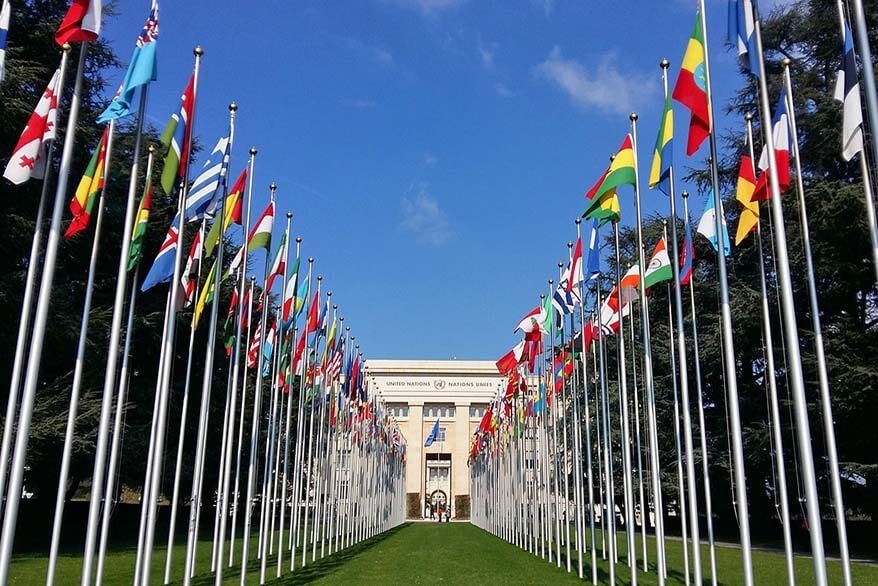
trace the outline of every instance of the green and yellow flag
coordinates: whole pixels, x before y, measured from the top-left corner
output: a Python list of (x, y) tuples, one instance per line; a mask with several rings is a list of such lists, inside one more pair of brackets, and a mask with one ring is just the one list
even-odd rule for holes
[(671, 97), (666, 97), (665, 106), (653, 156), (649, 179), (649, 188), (658, 187), (665, 195), (670, 195), (670, 169), (673, 163), (673, 111)]
[(149, 178), (144, 194), (141, 199), (136, 216), (130, 245), (130, 249), (128, 261), (128, 270), (131, 271), (137, 266), (142, 258), (142, 248), (148, 224), (151, 206), (152, 190), (152, 182)]
[(590, 206), (585, 215), (586, 219), (597, 219), (600, 227), (608, 222), (617, 222), (621, 219), (621, 214), (619, 198), (616, 191), (612, 190), (604, 195)]
[(205, 240), (205, 253), (209, 256), (213, 251), (221, 236), (225, 234), (233, 222), (238, 224), (242, 224), (242, 198), (247, 180), (247, 169), (245, 168), (240, 175), (228, 194), (222, 207), (222, 219), (216, 219), (212, 225)]
[(624, 140), (620, 148), (607, 169), (591, 189), (587, 192), (586, 197), (590, 202), (585, 214), (586, 217), (593, 217), (590, 212), (602, 206), (603, 196), (616, 190), (620, 185), (636, 185), (636, 176), (632, 138), (629, 133)]
[(217, 270), (216, 259), (206, 278), (205, 284), (201, 288), (194, 312), (193, 321), (193, 327), (197, 328), (202, 314), (205, 308), (213, 299), (215, 291), (215, 277)]

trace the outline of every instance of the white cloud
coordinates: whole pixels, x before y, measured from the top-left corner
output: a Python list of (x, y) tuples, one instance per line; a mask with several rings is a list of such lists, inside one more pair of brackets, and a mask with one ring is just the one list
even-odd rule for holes
[(447, 9), (453, 8), (463, 3), (466, 0), (384, 0), (390, 3), (405, 8), (417, 10), (425, 14), (431, 14), (440, 12)]
[(516, 94), (505, 84), (501, 82), (495, 83), (495, 90), (497, 94), (501, 97), (506, 98), (512, 97)]
[(496, 53), (497, 43), (484, 44), (480, 39), (478, 47), (479, 56), (483, 67), (488, 70), (493, 70), (495, 66), (494, 58)]
[(440, 246), (449, 240), (453, 234), (447, 217), (436, 199), (429, 194), (425, 186), (422, 186), (417, 194), (412, 197), (403, 197), (400, 202), (401, 206), (402, 218), (401, 227), (414, 235), (415, 239), (419, 242), (433, 246)]
[(566, 59), (561, 53), (560, 48), (556, 46), (545, 60), (534, 68), (534, 72), (537, 77), (550, 81), (564, 91), (574, 103), (584, 108), (596, 108), (613, 113), (627, 114), (636, 109), (637, 102), (654, 92), (658, 85), (656, 79), (650, 76), (633, 74), (619, 70), (613, 54), (604, 55), (591, 71), (574, 59)]

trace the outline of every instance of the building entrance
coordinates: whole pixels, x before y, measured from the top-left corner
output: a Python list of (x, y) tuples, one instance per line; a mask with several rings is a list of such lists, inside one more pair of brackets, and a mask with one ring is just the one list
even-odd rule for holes
[(447, 511), (451, 503), (451, 477), (452, 467), (451, 454), (438, 453), (438, 454), (426, 454), (426, 473), (424, 494), (427, 496), (424, 518), (433, 518), (443, 512)]

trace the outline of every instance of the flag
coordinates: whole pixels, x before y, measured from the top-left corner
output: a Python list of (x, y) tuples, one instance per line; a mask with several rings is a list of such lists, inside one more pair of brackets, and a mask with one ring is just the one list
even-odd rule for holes
[[(622, 303), (627, 305), (630, 302), (637, 299), (639, 295), (639, 289), (641, 276), (639, 263), (634, 263), (623, 276), (620, 281), (622, 294)], [(619, 291), (615, 286), (607, 298), (606, 302), (614, 311), (618, 310), (619, 300)]]
[(756, 227), (759, 221), (759, 203), (752, 200), (756, 184), (752, 159), (748, 155), (744, 155), (741, 159), (737, 184), (736, 199), (741, 206), (735, 241), (737, 247)]
[(851, 29), (845, 23), (843, 44), (844, 52), (836, 83), (834, 98), (843, 104), (843, 111), (842, 154), (845, 160), (849, 161), (859, 152), (863, 151), (863, 121), (858, 74), (852, 39)]
[(263, 369), (262, 374), (264, 377), (269, 376), (270, 372), (271, 362), (272, 360), (277, 330), (277, 321), (273, 319), (272, 323), (267, 332), (263, 346)]
[(178, 245), (179, 229), (179, 213), (173, 219), (163, 242), (159, 250), (152, 266), (141, 286), (141, 291), (145, 292), (159, 283), (169, 282), (173, 277), (176, 249)]
[(149, 217), (151, 209), (152, 189), (151, 179), (147, 184), (145, 191), (140, 201), (134, 224), (132, 235), (129, 248), (128, 266), (127, 267), (129, 271), (133, 270), (141, 261), (143, 252), (142, 249), (148, 224)]
[(525, 317), (521, 320), (513, 331), (513, 333), (519, 330), (526, 334), (533, 332), (539, 331), (545, 319), (542, 306), (537, 306), (525, 315)]
[(213, 265), (207, 275), (205, 282), (200, 291), (193, 315), (193, 327), (197, 328), (204, 310), (208, 304), (213, 300), (215, 291), (216, 268), (216, 259)]
[(131, 113), (131, 104), (134, 100), (136, 88), (149, 84), (156, 79), (156, 48), (159, 29), (158, 22), (158, 3), (154, 0), (146, 21), (138, 38), (122, 84), (123, 89), (98, 118), (99, 124), (127, 116)]
[(101, 0), (73, 0), (65, 16), (55, 34), (55, 41), (60, 47), (66, 43), (93, 41), (98, 38), (101, 26), (101, 15), (102, 9)]
[(569, 277), (567, 280), (567, 291), (570, 292), (579, 289), (579, 284), (583, 281), (582, 260), (582, 242), (581, 237), (578, 237), (574, 249), (572, 258), (570, 262)]
[[(772, 123), (773, 124), (772, 135), (774, 140), (775, 154), (775, 160), (778, 177), (778, 181), (781, 194), (785, 193), (790, 184), (790, 161), (791, 129), (789, 122), (789, 118), (787, 94), (784, 86), (781, 91), (778, 103)], [(758, 166), (762, 172), (758, 178), (752, 200), (759, 201), (767, 200), (770, 196), (770, 177), (768, 151), (764, 146), (761, 154)]]
[(592, 203), (584, 214), (584, 218), (598, 221), (600, 226), (608, 222), (618, 222), (621, 216), (621, 212), (619, 200), (617, 192), (613, 190)]
[[(198, 271), (202, 257), (202, 230), (196, 232), (192, 242), (185, 267), (181, 277), (181, 287), (182, 291), (181, 302), (181, 307), (189, 307), (193, 303), (196, 286)], [(237, 288), (234, 293), (237, 294)]]
[(99, 196), (104, 184), (106, 168), (106, 160), (108, 136), (109, 129), (105, 127), (99, 143), (92, 156), (80, 181), (69, 207), (73, 217), (64, 235), (65, 240), (88, 228), (94, 205)]
[(598, 246), (598, 232), (600, 224), (598, 220), (594, 220), (592, 226), (589, 239), (589, 247), (586, 273), (587, 272), (589, 280), (590, 280), (600, 273), (600, 250)]
[(636, 178), (634, 162), (634, 155), (632, 137), (628, 134), (605, 172), (586, 194), (586, 198), (592, 201), (591, 207), (605, 194), (622, 185), (635, 185)]
[(645, 289), (649, 289), (655, 285), (662, 282), (673, 280), (673, 268), (668, 253), (665, 239), (662, 237), (656, 245), (653, 252), (644, 275), (644, 285)]
[(231, 141), (228, 135), (220, 138), (202, 167), (202, 171), (194, 181), (187, 192), (185, 206), (185, 217), (187, 221), (196, 221), (208, 217), (213, 217), (220, 180), (227, 175)]
[(755, 22), (753, 8), (751, 0), (730, 0), (728, 4), (728, 29), (727, 38), (730, 43), (736, 46), (739, 59), (744, 69), (757, 76), (759, 75), (759, 65), (754, 43)]
[(664, 110), (651, 165), (649, 183), (650, 188), (658, 187), (666, 195), (670, 195), (670, 170), (673, 163), (673, 111), (671, 97), (665, 99)]
[(437, 419), (431, 431), (427, 437), (423, 447), (429, 447), (437, 440), (439, 432), (439, 425), (440, 421)]
[(283, 297), (282, 308), (282, 320), (285, 328), (289, 328), (292, 324), (295, 309), (297, 288), (298, 288), (298, 275), (300, 260), (298, 256), (292, 268), (290, 276), (287, 282)]
[[(708, 239), (715, 250), (719, 251), (719, 246), (716, 231), (714, 199), (714, 195), (712, 191), (709, 191), (704, 211), (697, 228), (697, 232), (703, 235)], [(730, 254), (730, 242), (724, 212), (721, 207), (722, 223), (722, 233), (724, 254), (727, 258)]]
[(224, 235), (232, 223), (241, 223), (241, 212), (239, 204), (244, 190), (246, 186), (247, 174), (246, 167), (241, 173), (227, 196), (221, 208), (222, 217), (215, 220), (212, 225), (205, 240), (205, 251), (207, 255), (211, 255), (222, 234)]
[(687, 218), (685, 226), (685, 233), (683, 246), (681, 251), (680, 266), (680, 284), (685, 285), (689, 284), (693, 272), (694, 252), (694, 248), (692, 240), (691, 225)]
[(256, 223), (252, 228), (247, 240), (247, 245), (239, 248), (231, 262), (228, 273), (237, 269), (244, 259), (247, 253), (252, 252), (259, 248), (263, 248), (267, 251), (269, 250), (275, 212), (275, 202), (271, 201)]
[(261, 344), (261, 323), (256, 326), (251, 343), (248, 349), (247, 358), (247, 368), (253, 368), (257, 365), (257, 361), (259, 356), (259, 351)]
[(286, 230), (282, 235), (279, 247), (272, 262), (265, 290), (270, 292), (275, 278), (279, 277), (283, 278), (286, 273), (286, 268), (288, 251)]
[(223, 328), (223, 334), (224, 346), (227, 357), (231, 356), (234, 345), (236, 335), (234, 329), (234, 318), (238, 300), (238, 292), (237, 287), (234, 286), (227, 316)]
[(546, 297), (543, 302), (541, 313), (543, 320), (541, 327), (542, 331), (548, 333), (552, 332), (553, 325), (556, 333), (561, 329), (563, 316), (561, 312), (555, 310), (550, 297)]
[(315, 292), (309, 311), (308, 318), (306, 324), (306, 333), (311, 334), (317, 332), (320, 326), (319, 319), (319, 293)]
[(5, 76), (5, 64), (7, 40), (8, 32), (10, 24), (11, 10), (11, 6), (9, 0), (3, 0), (0, 10), (0, 82), (1, 84)]
[(503, 376), (507, 376), (511, 372), (518, 366), (523, 363), (526, 357), (525, 352), (525, 341), (523, 340), (517, 344), (503, 356), (495, 362), (499, 373)]
[(687, 156), (693, 155), (709, 135), (712, 127), (708, 103), (704, 40), (701, 15), (697, 12), (695, 25), (684, 56), (681, 69), (672, 95), (673, 99), (677, 101), (690, 110), (690, 125), (687, 146)]
[(57, 115), (59, 91), (62, 82), (60, 68), (54, 74), (29, 119), (15, 147), (4, 172), (4, 177), (14, 184), (21, 184), (29, 180), (33, 176), (37, 178), (42, 178), (45, 165), (43, 147), (50, 141), (55, 140), (57, 133)]
[(171, 118), (164, 130), (161, 139), (161, 143), (166, 149), (161, 179), (161, 184), (165, 193), (170, 195), (175, 187), (176, 179), (184, 177), (188, 161), (189, 150), (191, 142), (191, 126), (195, 95), (194, 90), (194, 74), (193, 72), (181, 98), (181, 106), (179, 112), (172, 114)]

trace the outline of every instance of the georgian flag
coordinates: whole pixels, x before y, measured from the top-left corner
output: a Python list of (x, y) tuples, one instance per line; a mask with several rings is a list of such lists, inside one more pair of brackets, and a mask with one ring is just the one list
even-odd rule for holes
[(14, 184), (21, 184), (27, 181), (32, 177), (42, 178), (45, 165), (43, 147), (50, 141), (55, 140), (57, 133), (57, 121), (58, 97), (62, 81), (60, 68), (55, 72), (28, 121), (13, 151), (4, 173), (4, 177)]
[(97, 40), (100, 32), (102, 7), (101, 0), (73, 0), (63, 20), (55, 34), (55, 41), (60, 46), (66, 43), (89, 41)]
[(838, 75), (835, 89), (834, 98), (843, 104), (843, 114), (842, 155), (846, 161), (850, 161), (855, 155), (863, 150), (863, 133), (862, 128), (863, 120), (858, 75), (850, 28), (845, 23), (844, 38), (844, 53)]
[[(790, 161), (791, 133), (789, 119), (788, 101), (786, 89), (782, 88), (773, 121), (772, 135), (774, 140), (775, 158), (779, 185), (781, 194), (785, 193), (790, 184)], [(758, 166), (762, 172), (759, 176), (751, 201), (766, 201), (770, 196), (769, 177), (770, 179), (768, 152), (767, 148), (763, 147)]]

